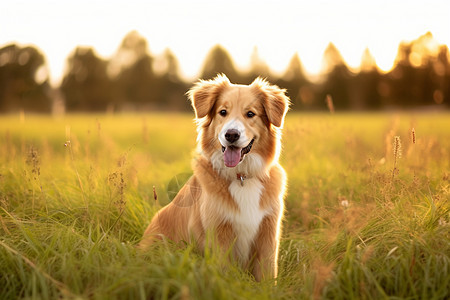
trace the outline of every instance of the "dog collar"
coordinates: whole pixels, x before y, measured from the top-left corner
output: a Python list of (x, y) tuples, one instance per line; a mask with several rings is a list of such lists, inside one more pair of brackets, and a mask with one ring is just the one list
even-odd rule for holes
[(238, 173), (236, 174), (237, 180), (240, 180), (241, 186), (244, 186), (244, 181), (247, 177), (246, 175), (241, 173)]

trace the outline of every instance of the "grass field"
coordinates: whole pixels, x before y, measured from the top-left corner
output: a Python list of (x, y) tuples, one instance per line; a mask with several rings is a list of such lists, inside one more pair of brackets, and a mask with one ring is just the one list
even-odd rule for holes
[[(0, 299), (314, 299), (448, 299), (450, 282), (450, 113), (420, 114), (289, 114), (284, 128), (282, 163), (288, 173), (289, 185), (277, 284), (272, 279), (256, 284), (251, 276), (232, 265), (224, 265), (211, 252), (201, 256), (189, 244), (182, 250), (167, 242), (144, 254), (136, 252), (134, 247), (154, 213), (163, 205), (169, 202), (181, 180), (191, 173), (190, 164), (196, 133), (191, 114), (68, 115), (63, 118), (27, 115), (0, 116)], [(153, 186), (159, 200), (154, 200)]]

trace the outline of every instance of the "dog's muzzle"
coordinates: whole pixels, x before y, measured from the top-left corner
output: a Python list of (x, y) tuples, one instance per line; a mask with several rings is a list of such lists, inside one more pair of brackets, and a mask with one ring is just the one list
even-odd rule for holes
[(234, 167), (242, 161), (245, 155), (249, 153), (251, 151), (254, 141), (254, 139), (252, 139), (249, 144), (245, 147), (243, 148), (237, 147), (233, 145), (230, 145), (226, 147), (222, 145), (222, 151), (224, 155), (224, 162), (227, 167)]

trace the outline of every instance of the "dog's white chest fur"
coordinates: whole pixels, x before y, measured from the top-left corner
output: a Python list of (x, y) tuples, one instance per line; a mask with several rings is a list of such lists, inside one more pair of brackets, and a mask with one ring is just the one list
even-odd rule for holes
[(234, 180), (229, 186), (229, 191), (239, 208), (239, 212), (229, 213), (226, 218), (231, 222), (236, 235), (235, 249), (239, 259), (242, 263), (246, 263), (249, 258), (249, 253), (254, 240), (259, 229), (260, 224), (267, 212), (260, 209), (260, 200), (263, 189), (262, 183), (256, 178), (246, 179), (243, 186), (239, 180)]

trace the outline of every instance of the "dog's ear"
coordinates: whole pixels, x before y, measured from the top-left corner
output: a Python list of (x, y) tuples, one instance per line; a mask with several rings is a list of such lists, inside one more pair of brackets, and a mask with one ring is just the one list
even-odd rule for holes
[(274, 85), (270, 85), (267, 81), (259, 77), (255, 79), (251, 85), (258, 97), (260, 97), (265, 111), (268, 119), (270, 123), (277, 127), (282, 127), (284, 120), (286, 114), (289, 108), (290, 102), (289, 97), (285, 95), (286, 90)]
[(188, 96), (195, 111), (196, 117), (198, 119), (205, 117), (210, 111), (213, 107), (218, 98), (225, 88), (230, 87), (230, 81), (225, 75), (221, 74), (215, 78), (207, 81), (201, 80), (194, 85), (187, 93)]

